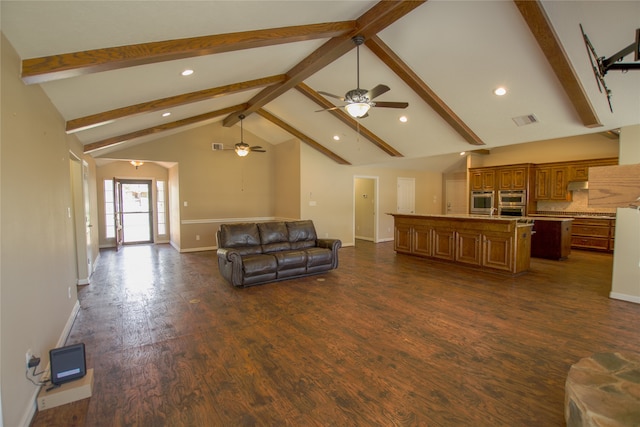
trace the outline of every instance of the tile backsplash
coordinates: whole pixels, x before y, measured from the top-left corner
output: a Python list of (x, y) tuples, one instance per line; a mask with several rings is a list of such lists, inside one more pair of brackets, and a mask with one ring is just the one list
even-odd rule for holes
[(572, 201), (537, 201), (537, 211), (569, 212), (601, 213), (609, 213), (616, 214), (616, 208), (590, 208), (588, 205), (588, 190), (583, 190), (579, 191), (574, 191), (573, 194)]

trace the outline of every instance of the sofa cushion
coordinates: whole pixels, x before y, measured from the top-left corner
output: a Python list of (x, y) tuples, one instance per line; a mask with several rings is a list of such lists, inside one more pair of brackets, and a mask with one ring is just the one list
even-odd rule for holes
[(264, 223), (259, 223), (258, 226), (262, 247), (262, 251), (265, 253), (279, 251), (289, 250), (291, 246), (289, 242), (287, 228), (284, 222), (268, 222)]
[(241, 255), (257, 254), (262, 253), (258, 228), (255, 223), (237, 223), (233, 224), (221, 224), (218, 235), (219, 240), (218, 247), (227, 248), (232, 248)]
[(306, 267), (307, 261), (307, 256), (305, 251), (291, 250), (286, 251), (278, 252), (273, 253), (277, 261), (278, 266), (278, 270), (286, 270), (301, 267)]
[(307, 267), (313, 267), (323, 265), (331, 264), (332, 260), (332, 252), (330, 249), (322, 248), (309, 248), (304, 251), (307, 253)]
[(285, 222), (288, 230), (289, 240), (291, 244), (291, 249), (300, 249), (314, 247), (316, 243), (317, 236), (313, 222), (310, 220), (302, 220), (298, 221)]
[(272, 274), (274, 279), (276, 277), (277, 263), (276, 259), (273, 255), (257, 254), (244, 256), (242, 259), (244, 273), (246, 277), (257, 276), (268, 274)]

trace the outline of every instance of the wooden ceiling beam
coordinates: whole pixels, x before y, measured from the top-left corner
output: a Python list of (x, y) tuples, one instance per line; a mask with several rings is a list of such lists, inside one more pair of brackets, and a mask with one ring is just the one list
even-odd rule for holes
[(281, 44), (334, 37), (352, 33), (356, 27), (356, 21), (338, 22), (314, 24), (257, 30), (146, 43), (98, 49), (27, 59), (22, 61), (22, 79), (27, 85), (93, 73), (161, 62)]
[[(341, 35), (332, 38), (287, 72), (287, 80), (283, 83), (272, 86), (264, 89), (248, 102), (249, 106), (242, 114), (246, 116), (257, 111), (267, 104), (305, 80), (355, 47), (352, 38), (357, 35), (361, 35), (366, 39), (373, 36), (423, 4), (427, 0), (384, 0), (379, 2), (357, 19), (355, 29), (351, 32)], [(240, 120), (238, 115), (231, 115), (223, 121), (224, 126), (232, 126)]]
[(351, 163), (329, 150), (319, 143), (272, 114), (263, 109), (258, 109), (256, 113), (275, 124), (295, 137), (299, 139), (311, 147), (330, 158), (336, 162), (343, 165), (351, 165)]
[(286, 76), (282, 74), (218, 87), (165, 98), (124, 107), (79, 118), (71, 120), (66, 123), (66, 132), (69, 134), (88, 129), (116, 121), (123, 118), (132, 117), (141, 114), (164, 110), (219, 97), (248, 90), (260, 88), (284, 81)]
[(603, 126), (588, 98), (575, 71), (554, 30), (552, 25), (539, 0), (514, 0), (514, 2), (536, 40), (573, 106), (584, 126), (591, 128)]
[(240, 104), (222, 109), (206, 113), (188, 118), (136, 131), (130, 133), (110, 138), (84, 145), (83, 153), (89, 153), (126, 142), (138, 138), (154, 134), (201, 122), (232, 113), (246, 108), (246, 104)]
[[(403, 155), (388, 144), (349, 115), (344, 112), (342, 108), (331, 110), (326, 111), (333, 115), (354, 130), (358, 132), (379, 148), (391, 156), (398, 157), (403, 157)], [(335, 105), (304, 83), (299, 83), (295, 88), (301, 93), (323, 108), (333, 108)]]
[(373, 36), (365, 41), (365, 45), (395, 73), (443, 119), (470, 144), (475, 145), (486, 145), (483, 141), (445, 103), (396, 53), (377, 36)]

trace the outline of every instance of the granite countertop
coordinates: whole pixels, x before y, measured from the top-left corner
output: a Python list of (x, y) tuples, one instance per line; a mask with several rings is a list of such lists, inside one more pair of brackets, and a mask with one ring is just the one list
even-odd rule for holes
[(534, 214), (530, 214), (529, 216), (534, 217), (546, 217), (569, 218), (585, 218), (608, 219), (616, 219), (616, 215), (613, 213), (582, 212), (556, 212), (544, 211), (542, 212), (538, 212)]

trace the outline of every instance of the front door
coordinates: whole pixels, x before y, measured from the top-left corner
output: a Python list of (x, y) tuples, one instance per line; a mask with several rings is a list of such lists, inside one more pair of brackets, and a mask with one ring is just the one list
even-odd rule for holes
[(122, 240), (124, 244), (143, 243), (149, 243), (153, 242), (153, 237), (152, 229), (153, 219), (152, 202), (151, 198), (152, 184), (152, 180), (130, 180), (120, 179), (120, 193), (118, 197), (121, 203)]

